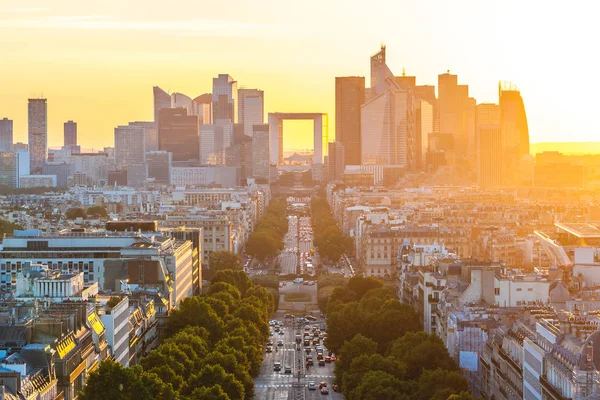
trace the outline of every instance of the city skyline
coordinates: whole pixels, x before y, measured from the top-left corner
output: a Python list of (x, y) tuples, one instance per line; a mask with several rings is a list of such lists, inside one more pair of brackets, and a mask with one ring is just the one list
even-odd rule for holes
[[(325, 23), (332, 15), (337, 2), (328, 3), (317, 16), (308, 13), (309, 7), (298, 7), (286, 15), (283, 5), (258, 2), (252, 11), (247, 4), (236, 3), (234, 8), (253, 22), (236, 20), (210, 4), (203, 8), (202, 18), (182, 17), (158, 5), (149, 7), (138, 17), (132, 2), (119, 16), (110, 4), (103, 7), (100, 13), (90, 5), (77, 5), (68, 1), (58, 2), (49, 10), (34, 1), (28, 9), (6, 6), (0, 21), (0, 32), (10, 32), (11, 41), (3, 43), (5, 55), (14, 61), (1, 67), (8, 84), (0, 99), (1, 116), (14, 120), (14, 141), (26, 141), (27, 123), (25, 104), (28, 97), (48, 97), (48, 144), (53, 147), (61, 144), (62, 124), (69, 120), (78, 121), (78, 140), (85, 148), (111, 146), (113, 128), (132, 120), (151, 121), (153, 112), (151, 86), (159, 86), (171, 92), (211, 93), (211, 79), (220, 73), (226, 73), (245, 86), (258, 88), (266, 92), (264, 112), (288, 112), (317, 111), (335, 115), (335, 76), (369, 76), (365, 54), (372, 54), (381, 41), (388, 45), (388, 64), (397, 73), (405, 67), (408, 74), (416, 76), (418, 85), (437, 83), (437, 75), (449, 69), (480, 103), (497, 101), (497, 81), (510, 80), (518, 85), (526, 101), (532, 143), (570, 140), (593, 141), (596, 133), (591, 129), (592, 103), (585, 101), (598, 85), (592, 78), (594, 64), (575, 38), (594, 35), (595, 28), (585, 23), (587, 13), (576, 14), (583, 20), (572, 29), (555, 32), (551, 23), (574, 12), (549, 4), (541, 12), (533, 5), (523, 5), (518, 16), (511, 12), (511, 4), (486, 6), (464, 1), (452, 7), (427, 3), (406, 6), (406, 12), (416, 15), (413, 21), (386, 27), (392, 15), (380, 15), (376, 30), (373, 25), (358, 26), (360, 13), (348, 6), (335, 19), (344, 27), (355, 24), (355, 29), (344, 37), (326, 34), (334, 28)], [(567, 88), (549, 84), (557, 73), (573, 71), (572, 59), (576, 53), (581, 58)], [(306, 147), (301, 140), (296, 141), (293, 131), (301, 131), (309, 143), (310, 131), (294, 125), (288, 129), (289, 147)], [(203, 52), (193, 52), (180, 37), (202, 42)], [(46, 61), (43, 70), (30, 62), (34, 53)], [(429, 32), (415, 26), (426, 14)], [(274, 46), (283, 50), (275, 59), (267, 49)], [(439, 33), (451, 25), (455, 30), (442, 37)], [(565, 49), (560, 58), (552, 51), (556, 46)], [(418, 40), (405, 40), (411, 30), (417, 34)], [(65, 55), (81, 52), (76, 61)], [(153, 43), (156, 48), (150, 51), (146, 42)], [(332, 117), (329, 131), (336, 131)], [(194, 6), (189, 3), (189, 14), (193, 16)], [(512, 27), (510, 33), (504, 28), (509, 21)], [(570, 98), (582, 99), (575, 105)]]

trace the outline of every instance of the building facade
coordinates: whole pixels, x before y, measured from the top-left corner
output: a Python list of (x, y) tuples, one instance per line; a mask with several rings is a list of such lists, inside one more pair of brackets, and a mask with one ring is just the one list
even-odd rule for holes
[(40, 173), (47, 158), (47, 100), (43, 98), (38, 99), (28, 99), (28, 140), (30, 155), (30, 169), (33, 174)]
[(336, 141), (340, 142), (347, 151), (344, 165), (361, 165), (361, 107), (365, 102), (365, 77), (336, 77)]

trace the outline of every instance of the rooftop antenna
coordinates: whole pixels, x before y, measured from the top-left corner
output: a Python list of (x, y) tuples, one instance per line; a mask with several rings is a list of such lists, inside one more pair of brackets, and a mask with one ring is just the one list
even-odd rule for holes
[(402, 71), (402, 76), (406, 76), (406, 71), (404, 65)]

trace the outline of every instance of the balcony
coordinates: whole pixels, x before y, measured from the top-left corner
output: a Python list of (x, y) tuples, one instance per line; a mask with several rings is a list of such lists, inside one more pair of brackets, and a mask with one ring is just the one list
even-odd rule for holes
[(432, 295), (428, 295), (428, 302), (431, 303), (439, 303), (440, 299), (439, 297), (436, 297)]

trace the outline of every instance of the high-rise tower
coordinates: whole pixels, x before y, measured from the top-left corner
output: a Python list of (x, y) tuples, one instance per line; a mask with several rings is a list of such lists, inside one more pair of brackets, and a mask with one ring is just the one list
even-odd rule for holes
[(237, 87), (237, 83), (232, 77), (227, 74), (219, 74), (217, 78), (213, 78), (213, 89), (212, 93), (213, 109), (213, 122), (216, 123), (220, 119), (229, 119), (231, 123), (236, 123), (238, 113), (237, 109), (238, 105), (237, 98), (238, 91)]
[(477, 180), (480, 188), (487, 189), (498, 188), (502, 183), (502, 150), (500, 120), (500, 107), (496, 104), (490, 104), (484, 103), (476, 106), (477, 122)]
[(153, 86), (154, 108), (154, 120), (157, 130), (159, 122), (158, 120), (159, 116), (159, 110), (165, 108), (171, 108), (171, 96), (165, 91), (157, 86)]
[(238, 123), (244, 125), (244, 134), (248, 136), (253, 136), (253, 126), (264, 124), (264, 91), (256, 89), (239, 88), (238, 91)]
[(40, 173), (47, 159), (47, 99), (43, 98), (37, 99), (28, 99), (28, 139), (30, 155), (30, 169), (32, 174)]
[(70, 120), (64, 123), (64, 147), (76, 147), (77, 145), (77, 123)]
[(361, 107), (365, 102), (365, 77), (336, 77), (336, 112), (335, 116), (336, 120), (336, 142), (340, 142), (345, 150), (345, 154), (344, 161), (345, 165), (361, 165)]
[(530, 154), (530, 148), (528, 126), (524, 103), (519, 90), (515, 85), (509, 82), (499, 82), (499, 91), (500, 120), (502, 135), (503, 159), (503, 164), (505, 168), (503, 175), (503, 184), (508, 186), (521, 185), (524, 179), (521, 167), (524, 157)]
[(5, 118), (0, 121), (0, 152), (6, 152), (13, 151), (13, 121)]

